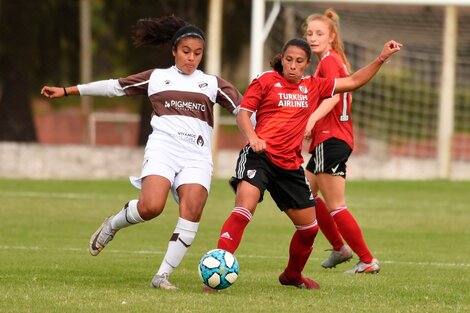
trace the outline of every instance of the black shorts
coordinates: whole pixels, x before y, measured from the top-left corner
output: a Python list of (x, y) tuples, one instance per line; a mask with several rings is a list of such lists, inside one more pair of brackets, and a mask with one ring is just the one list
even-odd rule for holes
[(281, 211), (288, 209), (302, 209), (315, 206), (316, 202), (313, 196), (308, 182), (305, 176), (304, 170), (301, 166), (298, 170), (289, 170), (283, 169), (274, 164), (263, 154), (255, 153), (248, 145), (241, 150), (236, 167), (236, 176), (230, 180), (230, 184), (235, 191), (239, 182), (243, 179), (259, 189), (261, 193), (259, 203), (263, 200), (264, 191), (268, 190), (271, 196)]
[(352, 152), (352, 150), (347, 143), (342, 140), (333, 137), (317, 145), (311, 153), (312, 155), (306, 167), (307, 170), (315, 174), (322, 173), (327, 173), (336, 176), (346, 177), (346, 163)]

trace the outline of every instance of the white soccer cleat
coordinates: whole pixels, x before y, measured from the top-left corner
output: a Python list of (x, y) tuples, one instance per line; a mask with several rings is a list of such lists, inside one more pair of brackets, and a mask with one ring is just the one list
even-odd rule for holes
[(375, 274), (379, 273), (380, 269), (379, 261), (378, 260), (374, 258), (371, 263), (365, 263), (361, 261), (358, 262), (352, 269), (345, 272), (347, 274), (358, 274), (362, 273), (369, 274)]
[(153, 278), (151, 282), (151, 286), (155, 288), (169, 290), (177, 290), (178, 288), (172, 284), (169, 280), (169, 275), (166, 273), (164, 273), (161, 275), (156, 274)]
[(332, 251), (328, 258), (324, 260), (321, 264), (322, 267), (327, 268), (334, 268), (338, 265), (344, 262), (347, 262), (351, 260), (353, 256), (351, 248), (347, 245), (343, 245), (339, 251), (335, 250), (330, 250)]
[(102, 224), (95, 232), (91, 237), (89, 243), (89, 250), (91, 255), (95, 256), (99, 254), (109, 242), (113, 239), (115, 234), (118, 231), (111, 228), (111, 220), (113, 216), (111, 216), (106, 218)]

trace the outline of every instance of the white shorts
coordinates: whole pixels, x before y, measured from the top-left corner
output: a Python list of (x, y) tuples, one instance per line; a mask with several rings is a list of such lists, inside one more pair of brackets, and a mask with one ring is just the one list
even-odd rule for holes
[(171, 186), (171, 190), (176, 202), (179, 202), (179, 198), (177, 192), (178, 187), (184, 184), (201, 184), (209, 193), (210, 189), (211, 179), (213, 172), (213, 167), (211, 157), (207, 160), (194, 159), (188, 158), (187, 153), (191, 154), (193, 152), (186, 152), (186, 154), (176, 155), (167, 151), (160, 146), (157, 151), (152, 149), (146, 149), (140, 177), (131, 176), (130, 181), (132, 185), (139, 189), (142, 187), (142, 178), (151, 175), (156, 175), (164, 177), (169, 180)]

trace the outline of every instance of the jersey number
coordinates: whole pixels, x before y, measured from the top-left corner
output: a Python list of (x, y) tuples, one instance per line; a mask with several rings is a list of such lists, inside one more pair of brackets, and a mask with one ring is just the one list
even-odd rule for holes
[(340, 121), (343, 122), (349, 121), (349, 115), (347, 114), (348, 102), (348, 93), (346, 92), (342, 94), (343, 102), (343, 106), (342, 113), (340, 117)]

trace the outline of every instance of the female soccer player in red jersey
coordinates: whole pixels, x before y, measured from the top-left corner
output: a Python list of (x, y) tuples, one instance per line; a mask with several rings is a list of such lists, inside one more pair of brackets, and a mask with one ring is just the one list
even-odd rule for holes
[[(274, 71), (266, 72), (255, 78), (249, 86), (243, 98), (237, 118), (238, 126), (249, 144), (241, 150), (236, 167), (236, 176), (232, 178), (231, 183), (236, 190), (235, 207), (222, 227), (217, 247), (234, 253), (240, 243), (244, 230), (254, 213), (258, 202), (262, 201), (264, 191), (268, 190), (281, 211), (285, 212), (294, 224), (296, 229), (290, 243), (288, 265), (278, 278), (281, 284), (295, 286), (299, 288), (318, 289), (320, 285), (313, 280), (302, 275), (303, 269), (312, 250), (313, 243), (318, 230), (314, 207), (316, 203), (312, 194), (301, 165), (303, 161), (301, 150), (307, 121), (320, 100), (340, 93), (357, 89), (371, 79), (390, 55), (400, 50), (401, 45), (393, 40), (386, 43), (379, 57), (371, 63), (349, 77), (336, 79), (303, 76), (310, 62), (311, 48), (304, 39), (292, 39), (285, 44), (281, 54), (270, 63)], [(256, 129), (253, 128), (250, 117), (256, 111)]]
[(112, 96), (135, 95), (147, 95), (153, 107), (151, 123), (153, 130), (149, 137), (145, 150), (144, 160), (140, 177), (131, 177), (131, 183), (141, 190), (139, 199), (130, 200), (122, 210), (115, 215), (107, 218), (90, 239), (89, 250), (92, 255), (98, 255), (120, 229), (155, 218), (161, 214), (164, 209), (170, 189), (179, 205), (179, 218), (161, 265), (151, 282), (153, 287), (164, 289), (177, 289), (169, 280), (169, 276), (180, 263), (191, 245), (197, 233), (202, 212), (208, 196), (213, 168), (211, 146), (211, 140), (213, 125), (213, 107), (216, 102), (232, 113), (237, 113), (241, 95), (235, 87), (219, 77), (208, 75), (197, 69), (202, 59), (205, 42), (205, 35), (200, 29), (174, 16), (160, 18), (139, 20), (134, 29), (134, 42), (137, 46), (158, 45), (171, 42), (175, 65), (165, 69), (153, 69), (117, 80), (108, 80), (70, 87), (43, 87), (41, 93), (47, 97), (54, 98), (70, 95)]
[[(373, 257), (366, 244), (358, 224), (347, 208), (345, 194), (346, 163), (354, 146), (351, 112), (351, 94), (345, 91), (323, 101), (311, 116), (306, 128), (305, 137), (312, 140), (310, 146), (309, 151), (312, 155), (306, 167), (306, 174), (317, 203), (316, 208), (316, 215), (319, 227), (333, 247), (332, 251), (328, 258), (320, 264), (325, 268), (332, 268), (339, 264), (352, 259), (352, 250), (359, 256), (360, 260), (353, 268), (345, 273), (378, 273), (380, 269), (378, 260)], [(339, 18), (335, 11), (329, 9), (323, 14), (312, 14), (305, 20), (305, 37), (310, 46), (311, 50), (319, 59), (319, 63), (315, 73), (315, 77), (331, 78), (348, 77), (350, 70), (350, 66), (345, 54), (342, 41), (339, 32)], [(320, 191), (325, 201), (316, 194)], [(348, 243), (345, 245), (342, 238)]]

